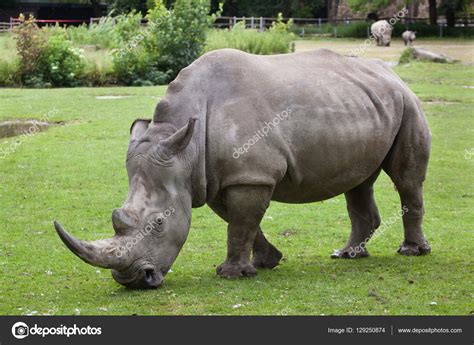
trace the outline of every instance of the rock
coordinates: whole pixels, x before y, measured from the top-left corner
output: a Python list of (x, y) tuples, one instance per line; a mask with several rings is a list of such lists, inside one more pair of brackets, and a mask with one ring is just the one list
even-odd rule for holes
[(418, 60), (429, 61), (443, 63), (453, 63), (458, 61), (450, 57), (443, 54), (440, 54), (429, 51), (428, 50), (416, 47), (417, 48), (412, 48), (412, 52), (413, 58), (417, 59)]

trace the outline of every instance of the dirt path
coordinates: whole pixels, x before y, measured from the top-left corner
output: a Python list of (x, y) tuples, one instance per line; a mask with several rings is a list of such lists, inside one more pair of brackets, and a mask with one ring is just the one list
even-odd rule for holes
[[(397, 61), (405, 47), (402, 40), (393, 40), (390, 47), (378, 47), (374, 45), (364, 48), (364, 40), (350, 39), (322, 39), (318, 40), (299, 40), (295, 42), (296, 51), (306, 51), (321, 48), (325, 48), (330, 49), (342, 54), (351, 54), (351, 51), (357, 51), (358, 47), (363, 52), (357, 55), (363, 57), (379, 58), (386, 61)], [(467, 63), (474, 63), (474, 40), (426, 40), (418, 39), (414, 45), (437, 53), (442, 53)]]

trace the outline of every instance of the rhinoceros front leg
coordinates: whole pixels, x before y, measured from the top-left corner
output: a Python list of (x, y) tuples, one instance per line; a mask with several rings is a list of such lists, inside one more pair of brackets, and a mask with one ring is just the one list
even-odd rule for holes
[(244, 276), (254, 276), (257, 272), (250, 260), (250, 256), (258, 231), (261, 220), (269, 204), (271, 196), (271, 188), (264, 186), (234, 186), (226, 188), (225, 198), (228, 220), (227, 259), (217, 269), (217, 274), (222, 277), (229, 278), (236, 278)]
[(345, 193), (348, 212), (351, 220), (352, 230), (347, 244), (342, 248), (336, 251), (330, 256), (333, 258), (359, 258), (368, 256), (369, 254), (365, 246), (375, 230), (380, 226), (381, 221), (377, 206), (374, 199), (373, 184), (378, 176), (380, 171), (379, 169), (376, 173), (363, 183), (355, 188)]
[[(259, 225), (255, 239), (253, 245), (253, 254), (252, 263), (255, 268), (266, 268), (270, 269), (276, 267), (279, 263), (283, 255), (279, 250), (268, 241)], [(228, 223), (229, 221), (228, 213), (226, 205), (222, 198), (218, 198), (217, 203), (216, 201), (209, 203), (210, 208), (225, 221)]]

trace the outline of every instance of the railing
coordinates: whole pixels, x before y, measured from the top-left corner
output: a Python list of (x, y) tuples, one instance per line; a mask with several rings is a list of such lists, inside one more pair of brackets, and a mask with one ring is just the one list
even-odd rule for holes
[(11, 26), (10, 23), (6, 22), (0, 22), (0, 32), (7, 32), (11, 30)]
[[(220, 17), (215, 20), (214, 27), (219, 28), (231, 28), (238, 23), (242, 23), (246, 28), (255, 29), (262, 31), (271, 26), (271, 24), (279, 19), (275, 17), (237, 17)], [(366, 19), (351, 18), (347, 18), (331, 20), (326, 18), (283, 18), (284, 23), (292, 19), (294, 24), (299, 26), (308, 25), (320, 27), (324, 24), (331, 23), (340, 25), (343, 24), (350, 24), (356, 22), (366, 22)], [(72, 24), (87, 23), (91, 24), (100, 22), (101, 18), (91, 18), (88, 20), (40, 19), (35, 19), (34, 22), (41, 24)], [(4, 32), (9, 31), (21, 23), (20, 19), (11, 17), (9, 23), (4, 22), (0, 22), (0, 32)], [(456, 18), (456, 27), (474, 27), (474, 18), (468, 17)], [(420, 23), (429, 23), (429, 18), (413, 18), (405, 17), (400, 20), (401, 24)], [(437, 23), (440, 28), (446, 25), (446, 19), (440, 16)], [(142, 19), (141, 25), (146, 25), (148, 20)]]
[[(238, 23), (242, 23), (246, 28), (262, 30), (271, 26), (273, 22), (277, 21), (279, 18), (271, 17), (237, 17), (220, 17), (215, 21), (214, 26), (218, 28), (231, 28)], [(287, 22), (291, 19), (295, 25), (312, 25), (320, 27), (324, 24), (330, 23), (339, 25), (344, 24), (350, 24), (356, 22), (367, 22), (366, 19), (354, 18), (329, 19), (327, 18), (283, 18), (283, 22)], [(474, 18), (468, 17), (456, 18), (456, 27), (474, 27)], [(399, 21), (403, 24), (420, 23), (429, 24), (429, 18), (418, 18), (404, 17)], [(446, 26), (446, 19), (440, 16), (437, 21), (438, 25)], [(391, 19), (389, 18), (379, 18), (382, 19)]]

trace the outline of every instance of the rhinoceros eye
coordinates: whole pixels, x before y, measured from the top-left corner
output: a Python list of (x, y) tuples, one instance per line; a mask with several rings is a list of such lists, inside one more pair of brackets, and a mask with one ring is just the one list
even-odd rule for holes
[(160, 217), (156, 219), (156, 221), (158, 225), (162, 225), (164, 223), (164, 219), (161, 217)]

